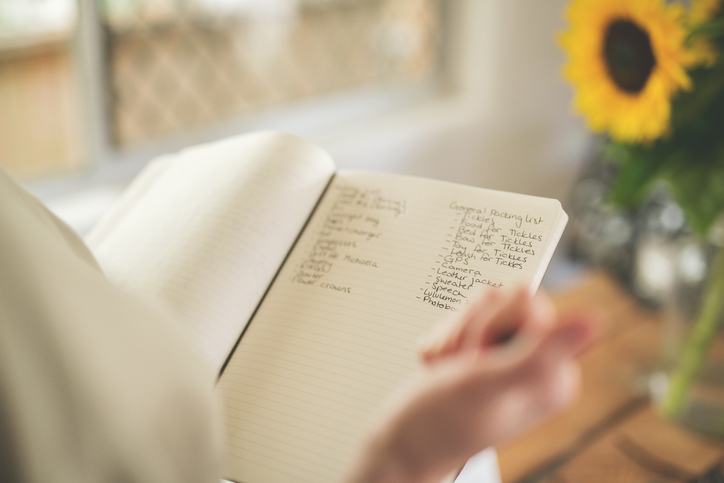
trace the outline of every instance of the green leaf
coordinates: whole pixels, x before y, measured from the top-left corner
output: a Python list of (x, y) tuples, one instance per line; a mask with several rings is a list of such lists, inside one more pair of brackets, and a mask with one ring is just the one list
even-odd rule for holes
[(699, 36), (703, 35), (712, 38), (720, 36), (724, 33), (724, 19), (718, 19), (713, 21), (701, 24), (692, 30), (688, 35), (686, 41), (687, 43)]
[(720, 156), (717, 164), (698, 159), (691, 159), (687, 163), (679, 162), (668, 165), (665, 177), (669, 185), (673, 199), (680, 205), (692, 230), (701, 238), (705, 238), (714, 222), (724, 213), (724, 165), (720, 162), (723, 160)]
[(673, 132), (673, 137), (679, 136), (679, 131), (697, 125), (701, 126), (704, 113), (711, 110), (712, 104), (724, 97), (724, 62), (718, 62), (713, 68), (699, 68), (690, 72), (694, 88), (690, 91), (680, 93), (672, 102), (672, 114), (671, 125)]
[(664, 163), (664, 158), (651, 153), (639, 147), (612, 144), (606, 153), (608, 159), (617, 163), (620, 170), (611, 194), (611, 201), (615, 204), (625, 207), (631, 207), (641, 202), (649, 195), (652, 184), (657, 178)]

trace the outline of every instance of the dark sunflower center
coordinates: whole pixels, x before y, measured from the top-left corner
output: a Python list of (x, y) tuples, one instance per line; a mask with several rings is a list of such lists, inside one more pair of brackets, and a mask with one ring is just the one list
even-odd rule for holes
[(609, 25), (606, 34), (604, 44), (604, 55), (609, 74), (619, 88), (630, 93), (638, 93), (643, 89), (656, 63), (648, 33), (631, 20), (616, 20)]

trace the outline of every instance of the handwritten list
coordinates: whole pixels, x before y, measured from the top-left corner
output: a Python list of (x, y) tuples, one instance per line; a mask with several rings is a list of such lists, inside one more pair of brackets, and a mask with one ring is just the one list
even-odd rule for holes
[(346, 172), (336, 176), (247, 329), (216, 387), (224, 404), (226, 443), (225, 476), (248, 483), (338, 481), (367, 429), (369, 419), (396, 388), (420, 369), (416, 344), (449, 311), (462, 310), (480, 287), (508, 287), (517, 284), (537, 285), (563, 225), (560, 207), (556, 202), (395, 175)]
[(333, 201), (329, 210), (324, 216), (321, 226), (315, 233), (316, 237), (306, 256), (297, 266), (292, 281), (298, 284), (318, 287), (345, 293), (352, 293), (354, 287), (328, 276), (336, 264), (352, 264), (375, 270), (381, 266), (377, 259), (358, 255), (366, 245), (373, 244), (383, 236), (381, 220), (398, 218), (406, 212), (407, 200), (384, 196), (379, 189), (362, 189), (349, 184), (336, 184), (331, 187), (328, 196), (332, 197)]
[(431, 269), (434, 273), (433, 280), (424, 282), (423, 293), (416, 297), (429, 305), (451, 311), (456, 311), (469, 304), (472, 294), (484, 287), (503, 288), (507, 277), (500, 277), (501, 269), (517, 271), (529, 270), (538, 261), (536, 255), (541, 252), (544, 236), (539, 228), (545, 226), (545, 218), (539, 215), (531, 215), (513, 211), (501, 210), (483, 205), (464, 205), (454, 200), (448, 206), (452, 224), (449, 228), (445, 245)]

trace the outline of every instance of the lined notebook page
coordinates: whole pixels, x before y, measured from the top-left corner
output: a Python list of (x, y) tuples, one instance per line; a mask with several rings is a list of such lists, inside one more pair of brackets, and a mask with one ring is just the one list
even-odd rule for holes
[(174, 157), (165, 157), (148, 171), (89, 237), (87, 241), (109, 278), (158, 302), (187, 327), (213, 365), (219, 370), (330, 179), (334, 169), (332, 161), (321, 149), (296, 137), (278, 133), (262, 133), (230, 139), (190, 149)]
[(338, 482), (371, 418), (396, 386), (419, 370), (415, 344), (439, 319), (464, 308), (481, 288), (526, 284), (537, 288), (567, 219), (558, 201), (496, 192), (403, 176), (345, 172), (337, 174), (311, 221), (251, 323), (216, 387), (224, 404), (226, 442), (225, 477), (242, 483), (297, 482)]

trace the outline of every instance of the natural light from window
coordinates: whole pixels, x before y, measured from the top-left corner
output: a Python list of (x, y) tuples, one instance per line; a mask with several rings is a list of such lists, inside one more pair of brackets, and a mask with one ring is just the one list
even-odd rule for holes
[(74, 0), (0, 0), (0, 107), (0, 164), (19, 178), (35, 178), (78, 169), (85, 160), (81, 131), (78, 90), (72, 51), (72, 41), (77, 19), (77, 5)]
[[(440, 72), (443, 0), (96, 0), (0, 0), (0, 165), (22, 180), (40, 180), (104, 164), (104, 151), (123, 161), (123, 150), (141, 148), (203, 129), (211, 130), (300, 103), (319, 100), (336, 95), (407, 89), (434, 83)], [(100, 37), (79, 42), (79, 30), (99, 32)], [(88, 147), (103, 145), (103, 150)], [(172, 150), (182, 146), (170, 144)]]

